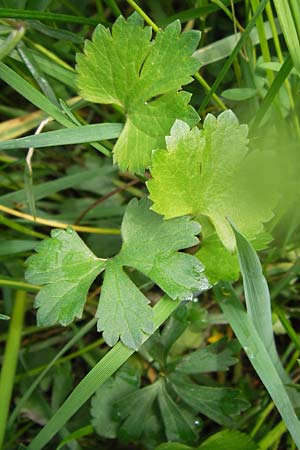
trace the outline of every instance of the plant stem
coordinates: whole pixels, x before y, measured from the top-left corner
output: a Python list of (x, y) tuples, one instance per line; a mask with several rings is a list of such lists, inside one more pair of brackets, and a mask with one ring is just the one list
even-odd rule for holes
[(17, 289), (21, 289), (25, 291), (34, 292), (38, 292), (40, 289), (40, 287), (36, 285), (31, 284), (21, 281), (19, 281), (7, 278), (7, 279), (4, 278), (3, 280), (1, 277), (0, 282), (0, 286), (12, 288)]
[(15, 373), (17, 364), (19, 347), (20, 347), (21, 335), (25, 312), (26, 292), (17, 290), (8, 336), (1, 373), (0, 384), (0, 396), (1, 400), (0, 405), (0, 448), (2, 448), (3, 441), (4, 441), (6, 426), (14, 383)]
[(53, 227), (60, 228), (64, 229), (68, 227), (72, 227), (76, 231), (90, 233), (98, 234), (119, 235), (120, 231), (119, 229), (109, 228), (104, 228), (81, 226), (68, 224), (50, 220), (39, 217), (35, 217), (31, 215), (23, 213), (7, 207), (3, 205), (0, 205), (0, 211), (2, 211), (17, 217), (19, 217), (29, 221), (48, 226)]

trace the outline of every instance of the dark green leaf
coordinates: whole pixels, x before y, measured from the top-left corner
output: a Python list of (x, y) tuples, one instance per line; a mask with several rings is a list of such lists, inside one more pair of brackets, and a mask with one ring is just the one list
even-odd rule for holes
[(184, 380), (174, 376), (173, 375), (170, 379), (177, 394), (190, 406), (196, 411), (205, 415), (214, 421), (222, 425), (230, 427), (234, 425), (234, 416), (238, 415), (249, 406), (248, 402), (243, 399), (239, 390), (225, 387), (216, 387), (200, 386), (193, 383), (184, 381)]
[(226, 343), (222, 342), (219, 342), (195, 351), (188, 354), (179, 360), (179, 362), (176, 367), (176, 370), (183, 373), (190, 374), (202, 373), (214, 371), (223, 371), (228, 370), (229, 367), (235, 364), (238, 360), (233, 357), (233, 352), (231, 348), (226, 346)]
[(136, 390), (139, 384), (139, 378), (136, 372), (131, 374), (129, 371), (123, 369), (117, 373), (117, 375), (113, 378), (109, 378), (98, 390), (92, 399), (91, 406), (92, 424), (98, 434), (103, 437), (113, 439), (111, 438), (116, 438), (120, 420), (114, 413), (114, 405), (119, 399)]
[(124, 421), (118, 432), (118, 436), (124, 441), (138, 440), (143, 432), (145, 423), (151, 412), (152, 406), (158, 394), (159, 385), (157, 382), (144, 388), (131, 393), (115, 403), (115, 410), (118, 417)]
[(165, 383), (162, 379), (159, 386), (159, 394), (158, 399), (161, 413), (165, 428), (166, 435), (169, 441), (180, 441), (191, 444), (195, 442), (197, 438), (197, 434), (193, 420), (189, 417), (184, 414), (184, 413), (174, 401), (169, 394), (166, 388)]

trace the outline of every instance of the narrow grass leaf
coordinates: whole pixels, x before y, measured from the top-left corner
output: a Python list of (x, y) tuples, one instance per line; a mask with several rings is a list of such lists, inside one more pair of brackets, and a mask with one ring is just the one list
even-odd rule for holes
[[(267, 282), (263, 274), (261, 265), (258, 257), (254, 249), (247, 239), (238, 232), (232, 225), (236, 240), (239, 262), (242, 275), (247, 312), (250, 319), (264, 345), (282, 381), (286, 385), (293, 383), (285, 371), (283, 367), (276, 348), (273, 331), (272, 322), (271, 300)], [(295, 407), (299, 407), (300, 403), (300, 396), (296, 394), (292, 388), (287, 386), (286, 391)]]
[(0, 239), (0, 256), (7, 255), (15, 254), (31, 250), (37, 245), (38, 241), (30, 240), (13, 239), (13, 240), (4, 239)]
[(21, 42), (17, 45), (17, 49), (24, 63), (40, 87), (42, 91), (49, 100), (54, 104), (59, 107), (59, 104), (55, 94), (51, 86), (46, 78), (43, 73), (40, 67), (37, 63), (33, 55), (28, 50), (26, 46)]
[(254, 120), (251, 125), (250, 132), (255, 131), (260, 125), (266, 113), (273, 103), (274, 99), (278, 93), (280, 89), (291, 72), (294, 66), (294, 64), (291, 57), (289, 55), (280, 69), (278, 73), (270, 87), (266, 95), (260, 105), (256, 113)]
[(299, 37), (297, 33), (296, 24), (293, 17), (293, 13), (290, 7), (288, 0), (283, 1), (281, 0), (274, 0), (274, 3), (284, 36), (289, 51), (294, 64), (300, 76), (300, 42)]
[[(114, 169), (112, 166), (103, 166), (81, 171), (71, 175), (67, 175), (54, 180), (34, 185), (32, 189), (35, 201), (39, 200), (66, 189), (78, 186), (85, 182), (106, 177), (110, 175)], [(24, 203), (26, 200), (26, 192), (24, 188), (15, 192), (13, 192), (0, 196), (0, 201), (1, 205), (13, 205), (17, 203)], [(1, 224), (1, 217), (0, 222)]]
[(2, 62), (0, 62), (0, 78), (20, 94), (37, 107), (45, 112), (54, 119), (58, 122), (67, 127), (74, 127), (75, 125), (70, 121), (65, 116), (58, 107), (53, 104), (50, 100), (41, 93), (28, 82)]
[(258, 257), (254, 249), (244, 236), (238, 232), (236, 228), (232, 225), (233, 230), (235, 235), (238, 255), (243, 281), (244, 291), (247, 310), (249, 317), (256, 329), (268, 352), (273, 358), (276, 353), (275, 344), (273, 335), (272, 322), (271, 301), (267, 282), (263, 274), (261, 265)]
[(11, 414), (8, 421), (8, 428), (11, 428), (20, 413), (21, 409), (26, 403), (40, 383), (49, 371), (62, 356), (70, 349), (89, 331), (93, 328), (96, 322), (95, 317), (82, 327), (79, 330), (73, 337), (70, 341), (68, 341), (64, 347), (58, 352), (48, 365), (42, 372), (34, 381), (26, 391), (17, 404), (15, 408)]
[(6, 141), (0, 143), (0, 150), (8, 150), (20, 148), (26, 148), (31, 147), (38, 148), (62, 145), (76, 144), (116, 138), (120, 135), (123, 125), (118, 123), (103, 123), (101, 124), (86, 125), (79, 127), (52, 131), (17, 139)]
[(220, 84), (223, 80), (226, 74), (230, 68), (238, 54), (242, 48), (249, 36), (251, 31), (255, 27), (258, 18), (259, 18), (267, 4), (269, 0), (262, 0), (253, 15), (241, 37), (234, 48), (226, 62), (223, 66), (218, 76), (212, 86), (210, 91), (208, 92), (200, 106), (198, 113), (201, 114), (204, 110), (209, 102), (212, 96), (216, 91)]
[[(201, 67), (205, 66), (224, 59), (228, 57), (234, 49), (236, 45), (238, 40), (242, 37), (242, 33), (236, 33), (216, 41), (206, 46), (200, 48), (194, 53), (194, 57), (201, 61)], [(254, 47), (260, 43), (258, 32), (256, 27), (252, 29), (249, 35), (249, 39)], [(268, 22), (264, 22), (264, 30), (267, 41), (273, 37), (271, 28)], [(277, 27), (276, 30), (278, 34), (281, 34), (282, 32), (277, 22), (276, 23)]]
[(214, 290), (218, 302), (225, 316), (243, 348), (248, 356), (250, 361), (274, 402), (299, 450), (300, 450), (300, 423), (295, 413), (294, 408), (269, 354), (254, 325), (241, 304), (236, 294), (229, 283), (221, 282)]
[(98, 19), (94, 19), (86, 17), (80, 16), (76, 16), (65, 14), (61, 14), (41, 11), (9, 8), (0, 8), (0, 18), (15, 18), (19, 20), (22, 19), (31, 19), (43, 21), (44, 20), (51, 20), (66, 23), (73, 23), (91, 25), (97, 25), (102, 22)]
[(6, 430), (6, 424), (9, 412), (12, 392), (13, 392), (14, 381), (18, 358), (18, 354), (20, 346), (23, 323), (26, 309), (25, 307), (27, 294), (23, 291), (17, 291), (14, 304), (12, 316), (11, 320), (2, 364), (0, 382), (0, 396), (1, 400), (0, 405), (0, 449), (4, 441)]

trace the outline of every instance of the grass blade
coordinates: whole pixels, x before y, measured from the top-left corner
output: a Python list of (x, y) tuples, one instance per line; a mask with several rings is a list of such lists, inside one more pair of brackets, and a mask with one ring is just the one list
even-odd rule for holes
[(249, 317), (255, 327), (269, 354), (273, 357), (277, 354), (273, 334), (272, 321), (271, 302), (267, 282), (263, 274), (261, 265), (258, 257), (253, 247), (232, 225), (235, 236), (240, 267), (243, 279), (244, 292), (247, 311)]
[(226, 62), (222, 68), (218, 76), (213, 84), (209, 93), (205, 97), (199, 108), (198, 113), (201, 114), (204, 110), (209, 102), (212, 96), (216, 91), (220, 84), (223, 80), (226, 74), (230, 68), (238, 54), (242, 48), (249, 36), (251, 31), (255, 26), (258, 19), (262, 13), (267, 4), (269, 0), (262, 0), (253, 15), (241, 37), (234, 48)]
[[(272, 321), (271, 300), (267, 282), (263, 274), (261, 265), (258, 257), (254, 249), (250, 243), (232, 226), (236, 239), (239, 262), (243, 278), (244, 293), (248, 316), (256, 330), (266, 349), (281, 379), (284, 384), (291, 385), (292, 381), (284, 369), (276, 349), (273, 331)], [(292, 387), (287, 387), (286, 391), (295, 407), (299, 407), (300, 403), (300, 397), (297, 395)]]
[(0, 150), (7, 150), (32, 147), (37, 148), (47, 147), (61, 145), (77, 144), (116, 138), (120, 135), (123, 125), (118, 123), (104, 123), (100, 124), (86, 125), (80, 127), (51, 131), (40, 134), (28, 136), (23, 138), (0, 142)]
[(49, 99), (42, 94), (36, 89), (28, 82), (2, 62), (0, 62), (0, 78), (4, 81), (21, 95), (37, 107), (47, 113), (51, 117), (61, 124), (67, 127), (74, 127), (75, 125), (70, 121), (65, 116), (58, 107), (53, 104)]
[(95, 318), (86, 323), (74, 336), (71, 340), (67, 342), (65, 346), (59, 351), (48, 365), (38, 377), (34, 381), (31, 385), (26, 391), (22, 398), (19, 400), (8, 421), (8, 428), (11, 428), (14, 422), (17, 418), (22, 408), (40, 383), (44, 377), (54, 365), (56, 361), (60, 358), (70, 349), (96, 324), (97, 320)]
[(11, 396), (13, 389), (15, 373), (16, 369), (21, 338), (22, 329), (25, 312), (26, 296), (27, 294), (23, 291), (17, 291), (11, 320), (9, 330), (1, 372), (0, 387), (0, 396), (1, 400), (0, 405), (0, 449), (4, 441), (6, 427), (6, 423), (9, 411)]
[(298, 449), (300, 450), (300, 423), (295, 413), (293, 406), (280, 377), (263, 342), (250, 318), (247, 314), (230, 284), (222, 282), (215, 289), (216, 298), (227, 319), (239, 341), (248, 356), (250, 361), (274, 402), (286, 425)]
[[(283, 0), (274, 0), (274, 2), (277, 13), (281, 26), (285, 40), (295, 67), (300, 75), (300, 43), (299, 38), (291, 9), (289, 4), (289, 0), (281, 1)], [(300, 7), (298, 3), (297, 7), (299, 12)]]
[[(201, 67), (205, 66), (224, 59), (228, 57), (234, 49), (238, 39), (242, 38), (242, 33), (239, 33), (231, 35), (216, 41), (206, 46), (199, 49), (192, 55), (201, 61), (202, 65)], [(260, 43), (258, 32), (256, 27), (251, 30), (249, 35), (249, 39), (254, 47)], [(264, 22), (264, 31), (267, 39), (271, 39), (273, 37), (271, 28), (268, 22)], [(278, 34), (282, 34), (279, 25), (276, 29)]]
[(274, 99), (278, 93), (280, 89), (283, 84), (287, 79), (290, 73), (294, 66), (293, 62), (290, 56), (288, 56), (270, 87), (266, 95), (261, 103), (259, 108), (251, 125), (251, 130), (256, 130), (260, 124), (266, 113), (270, 107), (273, 103)]
[(0, 8), (0, 17), (3, 18), (28, 19), (41, 20), (39, 21), (47, 20), (51, 20), (66, 23), (73, 23), (91, 25), (97, 25), (101, 23), (100, 19), (94, 19), (86, 17), (80, 16), (81, 17), (65, 14), (53, 13), (41, 11), (9, 8)]

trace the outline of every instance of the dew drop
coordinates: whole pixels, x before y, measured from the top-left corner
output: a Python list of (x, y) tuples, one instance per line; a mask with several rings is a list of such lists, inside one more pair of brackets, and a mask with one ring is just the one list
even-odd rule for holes
[(55, 229), (51, 231), (51, 236), (54, 238), (56, 238), (60, 236), (61, 232), (61, 230), (59, 229)]

